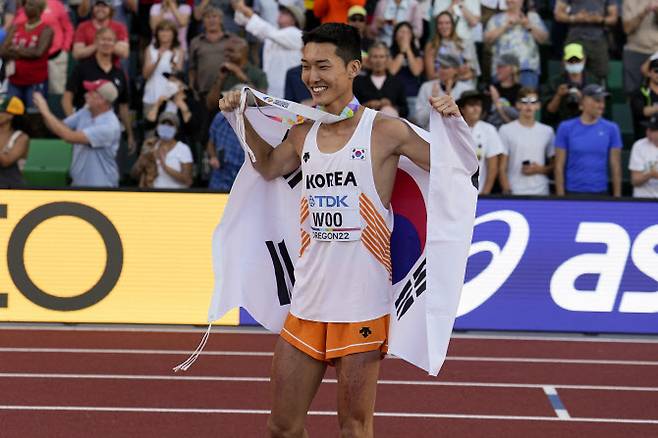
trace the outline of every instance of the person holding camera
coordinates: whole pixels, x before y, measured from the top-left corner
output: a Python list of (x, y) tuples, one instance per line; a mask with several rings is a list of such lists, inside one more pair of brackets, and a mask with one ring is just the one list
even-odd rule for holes
[(564, 120), (576, 117), (581, 113), (579, 107), (582, 96), (582, 89), (587, 85), (594, 82), (585, 70), (586, 58), (582, 44), (572, 43), (565, 46), (563, 57), (563, 72), (549, 79), (549, 81), (545, 89), (544, 94), (547, 98), (545, 106), (545, 112), (544, 119), (546, 123), (555, 126)]

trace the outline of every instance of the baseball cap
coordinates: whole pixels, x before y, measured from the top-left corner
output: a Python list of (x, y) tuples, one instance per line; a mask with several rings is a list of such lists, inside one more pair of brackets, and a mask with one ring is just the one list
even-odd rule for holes
[(291, 0), (279, 0), (279, 10), (283, 9), (289, 12), (294, 18), (298, 28), (303, 29), (305, 26), (305, 15), (304, 11)]
[(179, 125), (179, 120), (178, 115), (172, 112), (166, 111), (162, 113), (161, 113), (159, 117), (158, 118), (158, 124), (165, 122), (169, 122), (175, 126), (177, 129)]
[(468, 101), (476, 100), (482, 102), (484, 99), (484, 95), (480, 91), (476, 90), (465, 90), (456, 102), (459, 107), (463, 107)]
[(569, 59), (576, 58), (580, 60), (583, 60), (585, 56), (583, 46), (577, 43), (572, 43), (564, 46), (564, 51), (563, 60), (568, 61)]
[(518, 67), (521, 65), (517, 56), (511, 53), (505, 53), (499, 57), (497, 64), (499, 66), (514, 66)]
[(649, 67), (651, 69), (658, 68), (658, 52), (656, 52), (648, 59), (650, 60)]
[(351, 7), (348, 10), (347, 16), (348, 18), (354, 15), (361, 15), (364, 17), (368, 16), (367, 15), (367, 11), (363, 6), (355, 5)]
[(646, 123), (646, 128), (650, 130), (654, 131), (658, 130), (658, 115), (654, 114)]
[(85, 90), (90, 91), (94, 91), (101, 95), (102, 97), (110, 103), (114, 102), (118, 96), (118, 92), (117, 88), (111, 81), (103, 79), (92, 81), (83, 81), (83, 86)]
[(23, 115), (25, 112), (25, 107), (23, 101), (17, 97), (14, 96), (8, 97), (4, 95), (0, 97), (0, 112), (5, 112), (14, 115)]
[(452, 54), (448, 53), (439, 54), (437, 58), (437, 63), (438, 61), (439, 66), (446, 68), (456, 68), (461, 67), (462, 63), (460, 58)]
[(107, 6), (111, 8), (113, 7), (112, 2), (109, 0), (93, 0), (92, 2), (92, 6), (94, 6), (98, 4), (102, 4)]
[(589, 84), (583, 88), (582, 92), (583, 96), (588, 96), (593, 98), (597, 100), (603, 99), (609, 95), (605, 88), (601, 85), (595, 84)]

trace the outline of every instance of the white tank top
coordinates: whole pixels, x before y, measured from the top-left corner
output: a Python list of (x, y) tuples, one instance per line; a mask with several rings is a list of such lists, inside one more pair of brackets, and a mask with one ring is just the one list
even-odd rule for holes
[(392, 297), (390, 239), (393, 223), (393, 213), (384, 207), (376, 190), (372, 171), (371, 152), (371, 131), (377, 111), (365, 109), (353, 135), (343, 148), (334, 153), (323, 153), (317, 147), (317, 133), (320, 123), (316, 121), (307, 134), (302, 151), (302, 195), (300, 208), (301, 240), (300, 256), (295, 268), (295, 278), (290, 311), (296, 317), (308, 320), (330, 322), (354, 322), (370, 320), (388, 314)]

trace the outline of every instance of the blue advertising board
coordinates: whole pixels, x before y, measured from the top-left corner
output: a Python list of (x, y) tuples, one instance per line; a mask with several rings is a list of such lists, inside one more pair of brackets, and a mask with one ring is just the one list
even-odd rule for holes
[(463, 292), (455, 329), (527, 330), (634, 333), (658, 333), (658, 203), (625, 201), (487, 198), (479, 200), (476, 223)]
[[(479, 199), (472, 244), (455, 329), (470, 330), (511, 330), (610, 333), (658, 333), (658, 202), (645, 202), (630, 200), (604, 200), (529, 198), (491, 198)], [(243, 309), (240, 316), (240, 324), (257, 324)]]

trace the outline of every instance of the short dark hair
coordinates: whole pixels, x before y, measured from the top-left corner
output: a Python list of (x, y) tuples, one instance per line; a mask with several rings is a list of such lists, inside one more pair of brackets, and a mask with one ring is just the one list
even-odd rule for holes
[(336, 55), (342, 59), (346, 65), (353, 60), (361, 61), (361, 40), (359, 32), (355, 27), (341, 23), (325, 23), (310, 31), (304, 32), (302, 36), (303, 44), (314, 43), (329, 43), (336, 46)]
[(522, 87), (519, 91), (516, 99), (520, 99), (528, 96), (529, 95), (535, 95), (539, 96), (539, 94), (536, 89), (535, 89), (531, 87)]

